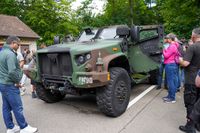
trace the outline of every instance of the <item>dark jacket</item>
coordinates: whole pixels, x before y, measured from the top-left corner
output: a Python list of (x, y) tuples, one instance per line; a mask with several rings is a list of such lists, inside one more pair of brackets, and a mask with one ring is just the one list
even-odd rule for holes
[(16, 56), (17, 54), (11, 49), (9, 45), (5, 44), (4, 45), (0, 53), (0, 83), (3, 84), (9, 85), (18, 84), (20, 81), (22, 77), (22, 72), (19, 66), (19, 62), (17, 60), (17, 56)]

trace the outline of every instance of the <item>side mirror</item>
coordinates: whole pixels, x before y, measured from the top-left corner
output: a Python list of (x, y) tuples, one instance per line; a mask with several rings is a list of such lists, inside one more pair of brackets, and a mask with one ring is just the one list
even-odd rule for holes
[(119, 37), (119, 38), (126, 37), (130, 35), (130, 30), (128, 26), (120, 26), (118, 27), (117, 27), (116, 31), (116, 35), (120, 36)]
[(54, 44), (60, 44), (60, 37), (58, 36), (54, 36)]
[(139, 38), (140, 40), (139, 35), (139, 27), (137, 26), (132, 26), (130, 32), (130, 34), (132, 42), (139, 42)]

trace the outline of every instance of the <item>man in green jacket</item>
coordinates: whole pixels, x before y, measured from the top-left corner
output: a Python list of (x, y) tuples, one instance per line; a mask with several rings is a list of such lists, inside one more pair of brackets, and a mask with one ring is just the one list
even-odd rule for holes
[[(15, 51), (19, 48), (19, 44), (20, 40), (18, 37), (14, 36), (9, 36), (6, 41), (0, 53), (0, 91), (2, 96), (3, 106), (2, 106), (4, 122), (7, 128), (7, 133), (13, 133), (17, 132), (21, 129), (20, 133), (33, 133), (37, 131), (37, 128), (32, 127), (28, 125), (24, 117), (23, 112), (23, 107), (20, 95), (20, 91), (19, 88), (21, 87), (19, 83), (22, 77), (22, 72), (19, 66), (19, 64), (17, 60), (17, 54), (13, 51)], [(19, 126), (15, 125), (14, 125), (11, 112), (12, 110), (14, 114), (17, 122)]]

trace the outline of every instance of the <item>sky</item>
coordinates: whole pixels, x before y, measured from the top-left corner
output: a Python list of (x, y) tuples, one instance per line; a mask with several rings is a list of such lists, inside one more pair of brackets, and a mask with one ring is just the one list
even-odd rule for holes
[[(92, 4), (90, 5), (94, 8), (93, 11), (96, 15), (96, 13), (101, 13), (103, 10), (103, 6), (105, 2), (105, 0), (93, 0)], [(72, 7), (72, 9), (77, 9), (77, 7), (81, 6), (81, 2), (85, 1), (83, 0), (76, 0), (76, 2), (73, 2)]]

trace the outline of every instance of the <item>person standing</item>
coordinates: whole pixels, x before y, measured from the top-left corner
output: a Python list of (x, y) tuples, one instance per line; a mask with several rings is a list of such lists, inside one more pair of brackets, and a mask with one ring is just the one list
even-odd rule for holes
[[(14, 51), (17, 53), (17, 59), (19, 63), (21, 69), (23, 69), (24, 68), (25, 60), (22, 54), (21, 53), (21, 52)], [(20, 82), (21, 87), (20, 90), (20, 94), (21, 96), (25, 94), (25, 93), (26, 87), (25, 89), (24, 85), (23, 81), (22, 83), (23, 79), (24, 73)], [(17, 49), (18, 49), (18, 48), (17, 47)]]
[(193, 129), (194, 123), (190, 120), (189, 116), (191, 113), (195, 104), (199, 97), (200, 90), (195, 86), (195, 78), (198, 71), (200, 67), (200, 28), (197, 28), (192, 31), (192, 35), (191, 38), (193, 42), (193, 44), (188, 47), (185, 54), (183, 58), (180, 58), (180, 65), (183, 67), (185, 67), (185, 82), (184, 89), (185, 87), (184, 94), (184, 102), (186, 109), (187, 114), (186, 119), (187, 117), (187, 121), (186, 125), (182, 126), (184, 125), (179, 126), (179, 129), (182, 131), (189, 133), (194, 133), (196, 132), (194, 128)]
[[(192, 112), (189, 117), (191, 121), (193, 121), (196, 125), (197, 130), (200, 130), (199, 124), (200, 122), (200, 97), (197, 102), (195, 104)], [(200, 89), (200, 70), (199, 70), (195, 80), (195, 84), (197, 88), (198, 87), (197, 89)]]
[[(196, 102), (192, 111), (190, 115), (189, 116), (189, 120), (191, 124), (191, 128), (194, 129), (193, 133), (194, 132), (195, 133), (195, 128), (195, 126), (197, 130), (200, 131), (200, 125), (199, 127), (200, 119), (200, 97), (197, 102)], [(199, 70), (195, 80), (195, 84), (197, 88), (198, 87), (197, 89), (200, 89), (200, 70)]]
[[(7, 130), (7, 133), (13, 133), (17, 132), (21, 129), (20, 133), (35, 133), (37, 130), (37, 128), (32, 127), (28, 125), (23, 114), (23, 107), (20, 95), (20, 91), (19, 88), (21, 87), (19, 83), (22, 77), (22, 72), (19, 65), (15, 51), (18, 49), (20, 40), (18, 37), (14, 36), (9, 36), (6, 41), (6, 45), (5, 43), (0, 54), (0, 91), (2, 95), (2, 100), (3, 104), (2, 109), (4, 122), (6, 126)], [(17, 122), (19, 126), (15, 125), (14, 125), (11, 112), (12, 110), (14, 114)]]
[[(29, 69), (37, 67), (36, 66), (36, 51), (32, 51), (32, 59), (28, 65), (28, 67)], [(37, 98), (36, 87), (36, 82), (32, 79), (31, 78), (31, 82), (32, 94), (32, 98)], [(47, 47), (46, 44), (42, 43), (40, 46), (40, 49), (46, 48)]]
[[(24, 49), (23, 57), (24, 59), (24, 63), (23, 67), (20, 68), (26, 69), (28, 67), (28, 63), (29, 63), (31, 59), (30, 54), (30, 50), (26, 49)], [(20, 82), (22, 87), (21, 90), (21, 95), (22, 97), (25, 93), (26, 89), (25, 85), (27, 77), (24, 73)], [(20, 54), (22, 55), (21, 52)]]
[[(157, 83), (158, 87), (157, 85), (157, 90), (161, 89), (162, 88), (163, 74), (165, 70), (164, 57), (162, 53), (162, 55), (161, 62), (159, 70), (158, 79)], [(166, 36), (165, 35), (164, 40), (163, 49), (167, 49), (169, 46), (168, 39), (170, 39)], [(165, 75), (164, 78), (165, 76), (164, 81), (164, 87), (167, 88), (168, 88), (167, 85), (166, 74), (165, 72)]]
[[(33, 50), (32, 52), (32, 59), (28, 65), (27, 69), (28, 67), (28, 69), (32, 69), (36, 68), (36, 55), (34, 54), (36, 54)], [(32, 95), (32, 98), (37, 98), (36, 88), (36, 84), (34, 80), (32, 79), (31, 80)]]
[(177, 37), (173, 34), (168, 34), (170, 35), (167, 35), (169, 39), (168, 40), (169, 44), (170, 44), (168, 48), (163, 50), (164, 60), (165, 66), (165, 70), (167, 79), (168, 91), (168, 95), (165, 97), (163, 97), (164, 102), (167, 103), (175, 103), (176, 101), (175, 94), (176, 96), (177, 85), (177, 81), (178, 77), (177, 72), (178, 66), (175, 61), (175, 58), (177, 54), (177, 45), (178, 45), (176, 41), (175, 43), (175, 37)]

